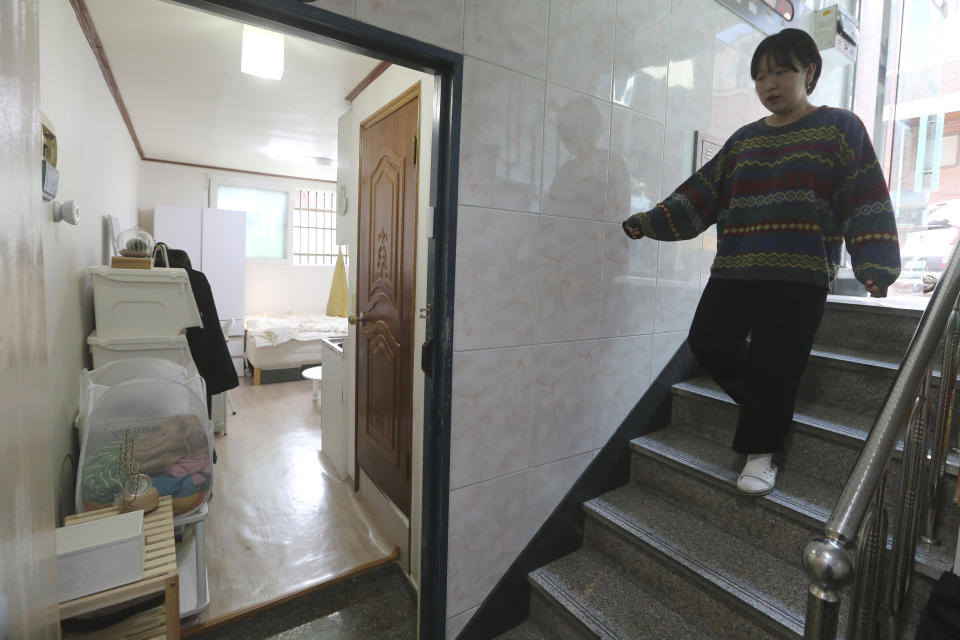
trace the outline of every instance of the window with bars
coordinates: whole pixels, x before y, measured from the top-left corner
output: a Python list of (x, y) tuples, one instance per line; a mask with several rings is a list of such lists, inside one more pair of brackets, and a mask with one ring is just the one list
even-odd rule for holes
[[(337, 218), (336, 194), (332, 192), (304, 189), (297, 189), (294, 196), (291, 254), (293, 264), (304, 265), (333, 265), (336, 261), (338, 249), (336, 242), (336, 226)], [(346, 248), (344, 248), (344, 257), (347, 262)]]

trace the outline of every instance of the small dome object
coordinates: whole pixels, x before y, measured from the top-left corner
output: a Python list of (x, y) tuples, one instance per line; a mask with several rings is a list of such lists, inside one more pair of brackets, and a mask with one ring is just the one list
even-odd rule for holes
[(155, 243), (150, 234), (136, 227), (122, 231), (118, 239), (119, 253), (125, 257), (140, 257), (147, 258), (151, 256), (154, 248)]

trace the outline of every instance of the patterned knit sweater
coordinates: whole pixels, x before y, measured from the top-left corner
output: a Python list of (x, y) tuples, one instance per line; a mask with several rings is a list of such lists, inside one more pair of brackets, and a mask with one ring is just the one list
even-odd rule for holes
[(844, 239), (852, 258), (855, 276), (861, 283), (872, 279), (884, 292), (900, 273), (900, 257), (896, 225), (889, 194), (880, 165), (862, 122), (852, 113), (837, 108), (821, 107), (788, 125), (773, 128), (760, 120), (742, 127), (725, 143), (720, 152), (651, 211), (635, 214), (626, 221), (640, 228), (647, 238), (671, 241), (693, 238), (715, 223), (717, 227), (717, 254), (710, 273), (716, 278), (807, 282), (825, 287), (837, 274)]

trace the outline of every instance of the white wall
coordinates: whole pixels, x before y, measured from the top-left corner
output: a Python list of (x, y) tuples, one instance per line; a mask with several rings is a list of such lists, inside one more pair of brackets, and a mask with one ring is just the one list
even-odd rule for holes
[(50, 420), (44, 306), (44, 252), (41, 230), (45, 213), (40, 198), (40, 105), (38, 7), (34, 0), (7, 0), (0, 3), (0, 194), (0, 295), (5, 311), (0, 317), (0, 405), (4, 414), (0, 422), (0, 486), (4, 487), (0, 519), (0, 638), (58, 638), (57, 575), (55, 563), (53, 478), (49, 471), (54, 427)]
[[(333, 265), (293, 265), (248, 263), (246, 268), (245, 287), (245, 314), (269, 312), (321, 313), (325, 311), (333, 274)], [(142, 163), (137, 207), (141, 226), (153, 233), (153, 209), (156, 204), (164, 204), (203, 207), (208, 206), (208, 184), (211, 176), (224, 176), (236, 180), (248, 179), (257, 183), (269, 182), (281, 188), (308, 187), (319, 189), (333, 188), (330, 182), (273, 178), (239, 172), (219, 172), (202, 168), (148, 161)]]
[(60, 180), (56, 201), (76, 200), (80, 207), (80, 223), (76, 226), (53, 222), (51, 203), (45, 203), (42, 226), (49, 368), (51, 420), (55, 430), (54, 447), (46, 461), (52, 477), (57, 476), (62, 458), (71, 450), (71, 425), (78, 406), (78, 374), (89, 360), (86, 338), (94, 326), (92, 291), (86, 271), (87, 266), (104, 264), (110, 258), (104, 215), (117, 216), (123, 229), (135, 226), (139, 158), (68, 0), (40, 0), (40, 106), (54, 126), (57, 137)]
[[(762, 35), (713, 0), (462, 0), (411, 0), (393, 3), (364, 0), (322, 0), (321, 7), (465, 54), (458, 213), (448, 565), (447, 638), (454, 637), (684, 339), (715, 253), (714, 233), (680, 243), (628, 242), (619, 224), (631, 212), (653, 206), (692, 172), (694, 131), (723, 139), (740, 125), (763, 115), (749, 76), (749, 60)], [(830, 74), (812, 99), (824, 102), (837, 93), (838, 74)]]
[[(416, 310), (426, 305), (426, 268), (430, 173), (432, 146), (433, 97), (434, 85), (433, 76), (392, 65), (354, 100), (349, 118), (341, 122), (348, 123), (352, 138), (344, 147), (350, 149), (350, 158), (345, 161), (345, 184), (350, 202), (347, 215), (341, 219), (349, 231), (350, 255), (357, 256), (357, 207), (359, 184), (359, 150), (360, 124), (368, 117), (418, 82), (420, 83), (420, 152), (418, 184), (417, 261), (415, 303)], [(419, 585), (422, 511), (422, 460), (424, 375), (421, 368), (421, 346), (425, 338), (425, 320), (418, 317), (415, 321), (414, 330), (413, 408), (412, 493), (410, 531), (410, 562), (413, 581)], [(355, 434), (355, 372), (356, 334), (352, 325), (344, 347), (347, 370), (350, 375), (347, 410), (349, 434)], [(355, 269), (348, 271), (351, 313), (356, 313), (357, 276)], [(347, 457), (352, 466), (354, 458), (352, 448), (355, 444), (352, 437)]]

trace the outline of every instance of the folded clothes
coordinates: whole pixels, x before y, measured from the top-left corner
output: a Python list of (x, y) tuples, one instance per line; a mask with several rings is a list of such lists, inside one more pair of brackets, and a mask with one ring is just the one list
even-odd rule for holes
[(194, 483), (197, 484), (204, 482), (205, 478), (200, 472), (209, 469), (210, 463), (210, 456), (205, 453), (200, 455), (189, 456), (181, 458), (167, 469), (166, 473), (176, 478), (181, 478), (190, 474)]
[(192, 476), (187, 476), (176, 478), (168, 474), (163, 473), (159, 474), (151, 474), (151, 480), (153, 485), (157, 490), (160, 496), (169, 495), (175, 498), (185, 497), (197, 492), (206, 490), (209, 482), (209, 477), (203, 474), (199, 474), (203, 480), (199, 483), (195, 483)]
[(190, 414), (184, 414), (165, 419), (156, 431), (140, 435), (134, 442), (132, 452), (133, 457), (141, 466), (141, 470), (146, 473), (162, 472), (182, 458), (208, 452), (208, 443), (206, 434), (203, 429), (203, 424), (198, 417)]

